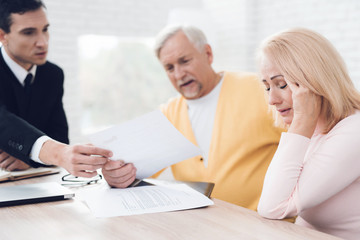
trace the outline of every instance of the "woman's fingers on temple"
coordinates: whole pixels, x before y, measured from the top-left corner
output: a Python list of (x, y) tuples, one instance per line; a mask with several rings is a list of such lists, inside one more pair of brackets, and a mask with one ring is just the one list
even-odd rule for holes
[(295, 90), (298, 86), (299, 88), (299, 84), (297, 83), (291, 82), (293, 81), (286, 80), (286, 82), (289, 86), (291, 90)]

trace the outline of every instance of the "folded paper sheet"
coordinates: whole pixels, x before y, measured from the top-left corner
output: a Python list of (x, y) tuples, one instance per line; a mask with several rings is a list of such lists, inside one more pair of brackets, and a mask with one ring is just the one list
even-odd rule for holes
[(146, 178), (154, 174), (160, 170), (181, 161), (201, 154), (200, 149), (184, 137), (167, 119), (159, 110), (148, 113), (140, 117), (89, 136), (91, 142), (96, 146), (104, 148), (113, 151), (113, 160), (123, 160), (127, 163), (133, 163), (137, 169), (137, 178), (141, 179)]

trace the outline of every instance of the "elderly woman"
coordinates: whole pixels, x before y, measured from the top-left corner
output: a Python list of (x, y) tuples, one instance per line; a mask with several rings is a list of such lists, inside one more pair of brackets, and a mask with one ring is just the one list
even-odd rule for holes
[(261, 79), (269, 96), (269, 103), (277, 112), (277, 122), (281, 121), (288, 127), (288, 131), (282, 134), (278, 148), (268, 169), (265, 179), (262, 193), (258, 208), (259, 214), (267, 218), (277, 219), (298, 216), (295, 223), (347, 239), (360, 239), (360, 233), (360, 94), (355, 88), (348, 74), (344, 61), (329, 41), (318, 33), (305, 29), (291, 29), (272, 36), (264, 41), (259, 50), (259, 60), (261, 72)]

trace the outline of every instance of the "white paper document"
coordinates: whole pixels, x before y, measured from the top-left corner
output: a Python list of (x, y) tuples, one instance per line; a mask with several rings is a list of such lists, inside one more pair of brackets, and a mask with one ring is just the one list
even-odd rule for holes
[(114, 154), (111, 160), (123, 160), (127, 163), (133, 163), (137, 169), (137, 178), (141, 179), (146, 178), (154, 174), (160, 170), (181, 161), (201, 154), (201, 150), (182, 135), (168, 120), (159, 110), (148, 113), (140, 117), (89, 136), (91, 142), (96, 146), (111, 150)]
[(86, 202), (94, 215), (101, 218), (107, 217), (122, 216), (135, 215), (147, 213), (165, 212), (197, 208), (213, 205), (213, 201), (185, 184), (175, 184), (167, 186), (147, 186), (122, 189), (106, 189), (89, 191), (85, 196)]

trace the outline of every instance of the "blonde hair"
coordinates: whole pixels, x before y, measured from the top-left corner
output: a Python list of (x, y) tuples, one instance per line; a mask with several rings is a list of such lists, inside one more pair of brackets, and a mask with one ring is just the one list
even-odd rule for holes
[(311, 91), (322, 97), (322, 116), (324, 116), (326, 121), (324, 133), (328, 132), (341, 120), (354, 113), (354, 109), (360, 109), (360, 94), (356, 89), (348, 74), (345, 63), (340, 55), (331, 43), (324, 37), (318, 33), (307, 29), (299, 28), (294, 28), (279, 33), (269, 37), (262, 43), (258, 52), (258, 58), (259, 62), (265, 55), (267, 59), (277, 66), (279, 70), (284, 76), (288, 80), (306, 87)]

